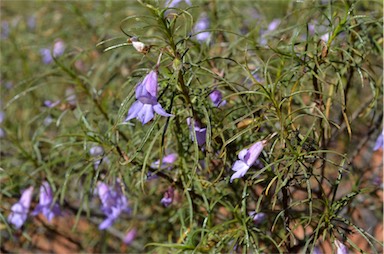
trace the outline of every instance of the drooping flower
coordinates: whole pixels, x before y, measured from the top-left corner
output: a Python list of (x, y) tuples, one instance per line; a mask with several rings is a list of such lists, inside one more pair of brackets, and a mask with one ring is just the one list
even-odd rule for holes
[(190, 6), (192, 5), (191, 1), (189, 0), (167, 0), (165, 4), (165, 6), (169, 8), (173, 8), (179, 4), (179, 3), (183, 1)]
[(384, 147), (384, 128), (383, 130), (379, 136), (377, 137), (374, 148), (373, 147), (373, 151), (378, 151), (376, 150), (383, 149)]
[[(200, 124), (196, 121), (195, 120), (194, 128), (197, 140), (197, 142), (199, 146), (203, 146), (205, 144), (206, 140), (206, 128), (202, 128)], [(190, 128), (191, 133), (191, 137), (192, 141), (194, 140), (194, 136), (192, 132), (193, 130), (191, 125), (190, 118), (187, 118), (187, 123)]]
[[(160, 167), (161, 169), (166, 168), (170, 168), (175, 161), (177, 160), (178, 156), (178, 154), (176, 153), (172, 153), (168, 155), (164, 157), (163, 157), (161, 166)], [(159, 168), (160, 162), (160, 160), (156, 160), (158, 161), (153, 162), (150, 167), (154, 169), (155, 169)]]
[(266, 143), (266, 141), (265, 140), (254, 143), (249, 149), (244, 149), (239, 153), (238, 158), (241, 160), (237, 160), (234, 164), (232, 168), (233, 171), (235, 171), (230, 180), (231, 183), (234, 179), (243, 177), (251, 166), (254, 164), (261, 153)]
[(137, 233), (137, 229), (136, 228), (132, 228), (134, 229), (129, 230), (126, 234), (123, 239), (124, 244), (129, 245), (133, 242), (136, 237)]
[[(90, 148), (89, 152), (92, 157), (99, 157), (103, 155), (104, 153), (104, 151), (103, 147), (99, 146), (94, 146)], [(105, 165), (109, 165), (110, 164), (110, 160), (106, 156), (102, 156), (104, 157), (98, 158), (94, 161), (94, 168), (96, 171), (101, 164)]]
[(193, 29), (193, 31), (196, 35), (196, 39), (201, 43), (208, 41), (210, 37), (211, 33), (205, 30), (209, 29), (209, 25), (210, 25), (209, 19), (206, 13), (202, 13), (196, 23)]
[(349, 252), (347, 246), (346, 247), (343, 243), (336, 239), (335, 242), (336, 247), (337, 251), (337, 254), (348, 254)]
[(264, 221), (267, 216), (266, 214), (262, 212), (258, 213), (257, 213), (254, 211), (250, 212), (249, 211), (249, 215), (253, 220), (255, 224), (255, 225), (259, 224)]
[(174, 196), (174, 189), (171, 185), (164, 194), (164, 195), (160, 202), (166, 207), (167, 207), (172, 204)]
[(154, 116), (154, 112), (162, 116), (169, 117), (173, 115), (166, 112), (158, 102), (157, 100), (158, 84), (158, 80), (156, 71), (151, 71), (144, 79), (136, 88), (136, 99), (138, 100), (133, 103), (128, 112), (128, 115), (125, 121), (128, 121), (134, 118), (139, 119), (143, 125), (150, 121)]
[(33, 216), (37, 215), (41, 213), (46, 217), (49, 222), (56, 216), (60, 216), (61, 212), (58, 204), (56, 203), (53, 204), (53, 195), (52, 190), (48, 182), (44, 181), (40, 187), (40, 191), (39, 202), (35, 209), (32, 213)]
[(120, 214), (124, 212), (129, 213), (130, 211), (127, 199), (122, 192), (120, 187), (117, 182), (114, 187), (110, 187), (104, 183), (100, 182), (97, 187), (99, 197), (101, 201), (102, 205), (101, 209), (107, 217), (99, 226), (99, 230), (103, 230), (111, 226), (120, 215)]
[(20, 229), (25, 222), (27, 218), (27, 216), (31, 202), (33, 193), (33, 186), (32, 186), (27, 189), (23, 191), (20, 200), (11, 207), (11, 212), (9, 216), (8, 217), (8, 222), (12, 224), (18, 229)]
[(226, 105), (226, 100), (223, 101), (222, 98), (222, 94), (219, 90), (215, 89), (209, 96), (215, 107), (220, 107)]

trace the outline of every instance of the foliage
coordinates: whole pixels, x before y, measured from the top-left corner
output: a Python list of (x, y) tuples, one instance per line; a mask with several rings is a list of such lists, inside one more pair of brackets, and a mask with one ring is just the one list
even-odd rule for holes
[[(67, 237), (75, 233), (78, 252), (125, 252), (121, 241), (128, 230), (137, 229), (137, 236), (129, 248), (133, 252), (214, 252), (285, 253), (336, 250), (335, 240), (340, 241), (356, 252), (378, 253), (383, 244), (374, 234), (373, 227), (382, 217), (382, 186), (372, 183), (381, 170), (363, 161), (373, 157), (372, 146), (382, 127), (383, 112), (382, 63), (382, 3), (378, 1), (274, 1), (270, 3), (254, 1), (210, 1), (182, 2), (169, 9), (164, 1), (33, 2), (2, 2), (1, 77), (1, 106), (6, 115), (1, 125), (6, 135), (1, 139), (1, 210), (2, 240), (17, 249), (34, 249), (33, 235), (38, 227), (30, 217), (18, 237), (7, 219), (11, 207), (18, 199), (22, 190), (48, 181), (65, 217), (76, 218)], [(172, 117), (156, 116), (144, 126), (139, 120), (124, 121), (135, 98), (135, 88), (151, 70), (158, 73), (158, 102)], [(114, 225), (103, 232), (96, 229), (105, 217), (101, 210), (96, 188), (101, 181), (111, 186), (118, 182), (118, 189), (128, 198), (130, 213), (121, 214)], [(264, 141), (265, 145), (259, 157), (243, 177), (230, 182), (233, 164), (238, 160), (239, 152), (259, 141)], [(51, 63), (43, 64), (40, 49), (53, 47), (58, 41), (65, 43), (64, 55), (54, 55)], [(226, 102), (216, 106), (210, 99), (210, 93), (219, 90)], [(166, 167), (162, 167), (162, 157), (177, 152), (178, 159)], [(265, 213), (265, 219), (255, 222), (249, 212)], [(198, 30), (194, 25), (205, 18), (209, 29)], [(160, 201), (165, 193), (173, 199), (167, 208)], [(205, 143), (198, 142), (200, 133), (195, 131), (206, 128)], [(103, 147), (102, 152), (95, 155), (89, 150), (97, 146)], [(136, 50), (133, 46), (136, 39), (146, 47)], [(82, 221), (89, 223), (87, 229), (78, 228)], [(364, 240), (363, 246), (356, 243), (356, 236)], [(22, 13), (26, 4), (33, 12)], [(367, 213), (372, 222), (361, 221)], [(27, 19), (35, 19), (35, 25), (28, 24)], [(158, 167), (151, 164), (159, 159)]]

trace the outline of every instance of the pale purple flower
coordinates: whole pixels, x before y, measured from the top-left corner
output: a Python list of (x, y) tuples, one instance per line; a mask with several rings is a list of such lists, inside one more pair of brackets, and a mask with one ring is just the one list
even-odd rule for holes
[(50, 100), (45, 100), (43, 103), (44, 106), (50, 108), (52, 108), (60, 104), (60, 100), (58, 100), (54, 102), (53, 102)]
[(126, 233), (126, 234), (123, 239), (124, 244), (129, 245), (135, 240), (137, 234), (137, 230), (138, 229), (134, 228), (130, 230)]
[(43, 59), (43, 62), (46, 64), (51, 64), (49, 63), (53, 62), (53, 57), (55, 57), (55, 58), (63, 54), (65, 49), (65, 45), (63, 41), (60, 39), (56, 41), (53, 46), (52, 54), (51, 55), (51, 50), (48, 48), (44, 48), (40, 50), (40, 53)]
[[(96, 157), (102, 156), (104, 154), (104, 150), (103, 147), (99, 146), (94, 146), (90, 148), (89, 152), (91, 156)], [(109, 157), (103, 157), (100, 159), (96, 159), (94, 162), (94, 169), (96, 170), (102, 164), (110, 165), (110, 162), (108, 158)]]
[[(163, 158), (162, 163), (160, 168), (170, 168), (171, 165), (177, 160), (178, 156), (178, 154), (176, 153), (172, 153), (164, 157)], [(155, 169), (159, 168), (160, 162), (160, 160), (157, 160), (151, 164), (151, 168)]]
[(128, 121), (134, 118), (139, 119), (143, 125), (149, 122), (154, 116), (154, 112), (162, 116), (169, 117), (173, 115), (166, 112), (158, 102), (157, 100), (158, 84), (158, 80), (156, 71), (151, 71), (144, 79), (136, 88), (136, 99), (138, 100), (133, 103), (128, 112), (128, 115), (125, 121)]
[(19, 201), (11, 207), (11, 212), (8, 217), (8, 222), (12, 224), (18, 229), (20, 229), (26, 220), (29, 209), (31, 203), (33, 192), (33, 186), (32, 186), (22, 192), (22, 195)]
[(266, 143), (266, 141), (265, 140), (254, 143), (249, 149), (244, 149), (239, 153), (238, 158), (241, 160), (237, 160), (234, 164), (232, 168), (233, 171), (235, 171), (230, 180), (231, 183), (234, 179), (243, 177), (251, 166), (254, 164), (261, 153)]
[[(5, 118), (5, 113), (2, 111), (0, 111), (0, 124), (2, 124)], [(0, 127), (0, 138), (4, 138), (5, 137), (5, 133), (4, 129)]]
[(65, 49), (65, 45), (63, 41), (61, 39), (57, 40), (54, 44), (53, 49), (53, 56), (56, 57), (60, 56), (64, 53)]
[(329, 33), (326, 33), (324, 34), (319, 38), (325, 42), (328, 42), (329, 38)]
[(377, 137), (374, 148), (373, 147), (373, 151), (378, 151), (376, 150), (383, 149), (384, 147), (384, 128), (382, 132), (378, 137)]
[(226, 100), (223, 101), (222, 98), (222, 93), (218, 90), (216, 89), (212, 92), (211, 92), (209, 96), (211, 100), (215, 107), (220, 107), (226, 105)]
[(254, 211), (250, 212), (249, 211), (249, 215), (253, 220), (255, 224), (256, 225), (261, 223), (266, 219), (267, 215), (264, 213), (263, 212), (257, 213)]
[(103, 155), (104, 151), (103, 147), (99, 146), (94, 146), (90, 148), (89, 152), (91, 156), (99, 156)]
[(103, 230), (111, 226), (120, 215), (121, 213), (126, 212), (126, 213), (130, 212), (127, 199), (123, 194), (120, 186), (118, 182), (116, 183), (114, 187), (110, 187), (104, 183), (100, 182), (97, 187), (99, 197), (101, 201), (102, 205), (101, 209), (107, 217), (99, 226), (99, 230)]
[(32, 213), (33, 216), (37, 215), (41, 213), (46, 217), (49, 222), (56, 216), (60, 216), (61, 212), (58, 204), (57, 203), (53, 203), (53, 193), (51, 188), (48, 182), (44, 181), (40, 187), (40, 191), (39, 202), (35, 209)]
[(196, 23), (193, 29), (193, 31), (196, 35), (196, 38), (200, 43), (208, 41), (208, 40), (210, 37), (211, 33), (205, 30), (209, 29), (209, 26), (210, 24), (208, 16), (204, 13), (202, 13)]
[(49, 126), (53, 121), (53, 119), (51, 115), (48, 115), (45, 119), (44, 117), (43, 124), (45, 126)]
[(167, 0), (167, 3), (166, 1), (165, 6), (169, 8), (173, 8), (179, 4), (179, 3), (183, 1), (190, 6), (192, 5), (191, 1), (189, 0)]
[[(196, 121), (195, 120), (194, 128), (197, 140), (197, 142), (199, 146), (203, 146), (205, 144), (206, 140), (206, 128), (202, 128), (200, 124)], [(192, 132), (193, 130), (190, 122), (190, 118), (187, 118), (187, 123), (190, 128), (190, 131)], [(191, 133), (191, 138), (193, 142), (194, 139), (194, 135)]]
[(337, 254), (347, 254), (349, 253), (348, 249), (343, 243), (336, 239), (335, 242), (335, 243), (337, 250)]
[(28, 18), (27, 25), (29, 29), (30, 30), (34, 30), (36, 26), (36, 20), (35, 16), (31, 16)]
[(174, 189), (171, 185), (164, 194), (164, 195), (160, 202), (166, 207), (167, 207), (172, 204), (174, 196)]
[(321, 249), (317, 246), (316, 245), (313, 249), (313, 250), (312, 254), (322, 254)]
[(76, 104), (77, 98), (75, 89), (71, 87), (70, 87), (65, 90), (65, 98), (69, 105), (70, 104), (72, 106), (76, 106)]
[(267, 37), (268, 33), (272, 32), (277, 29), (277, 28), (280, 24), (281, 20), (279, 19), (273, 19), (268, 25), (267, 29), (261, 29), (260, 32), (260, 44), (262, 45), (266, 45), (267, 43)]
[(44, 48), (40, 50), (40, 54), (42, 57), (43, 62), (46, 64), (50, 64), (53, 60), (53, 59), (51, 55), (50, 49), (46, 48)]
[(280, 19), (275, 19), (270, 23), (269, 24), (267, 29), (268, 31), (272, 31), (276, 30), (276, 29), (279, 25), (281, 21)]
[(0, 124), (3, 123), (4, 119), (5, 119), (5, 115), (4, 111), (0, 111)]
[(0, 38), (3, 39), (7, 39), (9, 36), (10, 29), (9, 28), (9, 23), (7, 21), (3, 21), (1, 25), (1, 34)]

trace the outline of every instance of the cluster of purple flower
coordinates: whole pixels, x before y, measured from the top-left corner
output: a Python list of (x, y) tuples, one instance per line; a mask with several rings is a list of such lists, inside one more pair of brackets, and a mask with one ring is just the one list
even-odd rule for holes
[[(51, 188), (48, 182), (44, 181), (40, 187), (39, 204), (35, 208), (31, 215), (35, 216), (41, 213), (46, 217), (50, 223), (55, 216), (60, 216), (61, 212), (58, 204), (53, 202), (53, 193)], [(8, 217), (8, 222), (14, 225), (18, 229), (20, 229), (27, 219), (31, 202), (32, 200), (34, 187), (30, 186), (29, 188), (25, 189), (22, 193), (20, 200), (11, 207), (11, 212)]]

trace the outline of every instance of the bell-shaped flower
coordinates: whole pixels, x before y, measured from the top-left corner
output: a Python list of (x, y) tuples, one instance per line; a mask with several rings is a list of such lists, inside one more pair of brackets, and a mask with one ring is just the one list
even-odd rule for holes
[(137, 229), (136, 228), (132, 228), (134, 229), (129, 230), (126, 234), (123, 239), (124, 244), (129, 245), (133, 242), (136, 237), (137, 233)]
[(336, 247), (337, 251), (337, 254), (348, 254), (349, 252), (347, 246), (343, 244), (343, 243), (336, 239), (335, 242)]
[(40, 191), (39, 202), (35, 209), (32, 213), (33, 216), (37, 215), (41, 213), (46, 217), (49, 222), (56, 216), (60, 216), (61, 212), (58, 204), (57, 203), (53, 203), (53, 193), (51, 188), (48, 182), (44, 181), (40, 187)]
[(192, 5), (191, 1), (189, 0), (167, 0), (165, 4), (165, 6), (169, 8), (173, 8), (179, 4), (179, 3), (183, 1), (190, 6)]
[(8, 217), (8, 222), (12, 224), (18, 229), (20, 229), (25, 222), (27, 218), (28, 213), (32, 198), (33, 192), (33, 186), (32, 186), (27, 189), (23, 191), (20, 200), (11, 207), (11, 212)]
[(378, 151), (376, 150), (383, 149), (384, 147), (384, 128), (382, 132), (382, 133), (377, 137), (374, 148), (373, 147), (373, 151)]
[(193, 29), (193, 31), (196, 35), (196, 39), (201, 43), (208, 41), (211, 35), (211, 33), (205, 30), (209, 29), (209, 25), (210, 25), (209, 19), (206, 13), (202, 13), (196, 23)]
[(257, 213), (254, 211), (250, 212), (249, 211), (249, 215), (253, 220), (255, 224), (256, 225), (261, 223), (266, 219), (267, 215), (264, 213), (263, 212)]
[(171, 185), (164, 194), (164, 195), (160, 202), (166, 207), (167, 207), (172, 204), (174, 197), (174, 189)]
[(158, 80), (156, 71), (151, 71), (144, 79), (136, 88), (136, 99), (138, 100), (133, 103), (128, 112), (128, 115), (125, 121), (128, 121), (134, 118), (139, 119), (143, 125), (150, 121), (154, 116), (154, 112), (160, 115), (167, 117), (174, 116), (166, 112), (158, 102), (157, 100), (158, 84)]
[(226, 100), (223, 101), (222, 98), (222, 94), (219, 90), (215, 89), (209, 96), (211, 100), (215, 107), (220, 107), (226, 105)]
[[(178, 154), (176, 153), (172, 153), (168, 155), (164, 157), (163, 157), (161, 166), (160, 167), (161, 169), (166, 168), (170, 168), (174, 163), (177, 159), (178, 158)], [(155, 169), (159, 168), (160, 162), (160, 160), (157, 160), (151, 164), (151, 168)]]
[(102, 205), (101, 209), (107, 217), (99, 226), (99, 230), (103, 230), (111, 226), (120, 215), (121, 213), (126, 212), (126, 213), (130, 212), (128, 205), (128, 201), (122, 192), (119, 184), (117, 182), (114, 187), (110, 187), (104, 183), (100, 182), (97, 187), (99, 197), (101, 201)]
[[(194, 128), (198, 145), (201, 146), (202, 146), (205, 144), (206, 140), (206, 128), (202, 128), (200, 124), (196, 121), (195, 120)], [(192, 132), (192, 128), (190, 118), (187, 118), (187, 123), (190, 128), (191, 133), (191, 137), (192, 141), (194, 140), (194, 136)]]
[(254, 143), (249, 149), (244, 149), (240, 152), (238, 156), (239, 160), (236, 161), (231, 169), (236, 172), (231, 177), (230, 181), (231, 183), (234, 179), (243, 177), (251, 166), (254, 164), (261, 153), (266, 143), (266, 141), (265, 140)]

